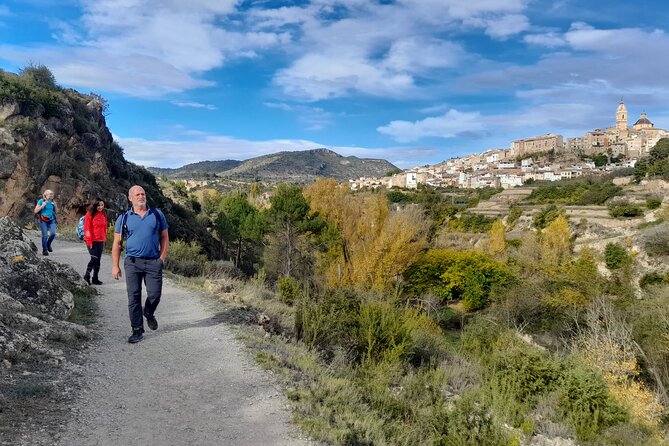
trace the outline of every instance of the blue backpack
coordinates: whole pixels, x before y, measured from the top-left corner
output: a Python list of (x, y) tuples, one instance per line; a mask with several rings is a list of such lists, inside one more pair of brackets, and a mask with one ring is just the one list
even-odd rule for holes
[(85, 232), (84, 229), (85, 216), (82, 216), (79, 220), (78, 222), (76, 232), (77, 230), (77, 236), (79, 240), (83, 240)]

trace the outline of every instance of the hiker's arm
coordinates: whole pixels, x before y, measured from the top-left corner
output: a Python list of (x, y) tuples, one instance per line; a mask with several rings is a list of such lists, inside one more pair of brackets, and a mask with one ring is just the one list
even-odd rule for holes
[(160, 234), (160, 259), (164, 262), (166, 258), (168, 250), (169, 240), (169, 238), (168, 229), (164, 229)]
[(120, 233), (114, 232), (114, 240), (112, 246), (112, 277), (117, 280), (120, 279), (121, 275), (120, 265), (121, 243), (122, 238)]
[(40, 212), (46, 205), (47, 201), (46, 200), (42, 200), (42, 204), (39, 204), (39, 200), (34, 209), (34, 214), (36, 214)]

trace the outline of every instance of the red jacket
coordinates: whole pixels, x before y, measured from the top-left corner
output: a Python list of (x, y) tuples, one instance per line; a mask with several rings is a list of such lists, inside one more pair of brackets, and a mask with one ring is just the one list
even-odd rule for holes
[(84, 225), (84, 240), (88, 247), (92, 247), (92, 242), (106, 242), (108, 221), (104, 212), (97, 212), (94, 217), (91, 217), (91, 213), (89, 212), (85, 214)]

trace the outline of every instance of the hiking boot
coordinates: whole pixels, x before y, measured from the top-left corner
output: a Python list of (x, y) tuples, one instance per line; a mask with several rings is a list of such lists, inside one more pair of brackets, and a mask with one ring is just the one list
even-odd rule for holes
[(99, 280), (100, 279), (94, 277), (90, 283), (92, 283), (94, 285), (102, 285), (103, 283), (103, 282)]
[(156, 318), (155, 317), (155, 316), (144, 314), (145, 318), (146, 318), (148, 327), (152, 330), (157, 330), (158, 327), (158, 323)]
[(90, 275), (87, 274), (83, 276), (83, 278), (86, 282), (86, 283), (90, 285), (91, 283)]
[(48, 247), (47, 248), (48, 252), (53, 252), (53, 250), (50, 246)]
[(49, 254), (47, 250), (43, 250), (42, 255), (44, 256), (48, 256)]
[(133, 329), (133, 333), (132, 334), (128, 339), (128, 343), (136, 343), (140, 342), (143, 338), (143, 335), (144, 329), (142, 328), (138, 329)]

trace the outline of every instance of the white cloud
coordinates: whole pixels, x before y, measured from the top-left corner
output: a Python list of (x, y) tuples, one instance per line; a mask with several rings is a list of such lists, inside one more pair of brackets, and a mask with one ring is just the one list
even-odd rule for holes
[(283, 11), (282, 21), (299, 27), (299, 40), (290, 45), (290, 53), (297, 55), (291, 65), (277, 73), (274, 80), (286, 95), (304, 100), (312, 101), (360, 94), (398, 98), (415, 97), (428, 97), (431, 93), (429, 85), (446, 81), (448, 76), (454, 76), (469, 57), (460, 43), (447, 36), (463, 24), (476, 23), (496, 38), (504, 38), (527, 29), (529, 25), (527, 18), (519, 13), (526, 7), (523, 0), (487, 0), (468, 2), (457, 0), (401, 0), (394, 3), (381, 5), (357, 0), (337, 3), (344, 6), (345, 11), (338, 11), (339, 16), (336, 21), (323, 14), (325, 1), (305, 7), (302, 11), (312, 15), (308, 18), (292, 9)]
[(0, 17), (11, 17), (12, 15), (12, 13), (10, 9), (5, 5), (0, 5)]
[(186, 140), (150, 140), (139, 138), (125, 138), (114, 135), (114, 137), (124, 149), (124, 154), (129, 161), (145, 166), (166, 167), (174, 168), (199, 161), (232, 159), (243, 160), (280, 151), (289, 151), (308, 150), (318, 148), (328, 148), (344, 156), (355, 156), (362, 158), (386, 159), (392, 163), (401, 167), (411, 167), (417, 163), (425, 164), (437, 154), (437, 150), (429, 147), (417, 147), (411, 148), (399, 147), (371, 148), (344, 146), (331, 146), (307, 140), (279, 140), (255, 141), (212, 135), (196, 137)]
[(485, 127), (481, 120), (479, 112), (461, 112), (451, 108), (447, 113), (436, 117), (429, 117), (422, 120), (413, 122), (407, 121), (392, 121), (387, 125), (376, 128), (380, 133), (388, 135), (400, 142), (406, 142), (415, 141), (425, 137), (453, 138), (459, 135), (463, 135), (482, 132)]
[(380, 66), (374, 66), (361, 59), (357, 59), (343, 55), (310, 54), (297, 61), (292, 67), (279, 71), (275, 79), (276, 83), (283, 88), (285, 93), (291, 96), (312, 100), (318, 100), (339, 97), (356, 90), (375, 95), (396, 96), (406, 94), (407, 90), (414, 89), (413, 77), (403, 73), (395, 73)]
[(256, 57), (259, 52), (284, 44), (291, 39), (288, 33), (248, 31), (233, 22), (223, 20), (236, 13), (237, 0), (198, 0), (187, 2), (176, 0), (82, 0), (83, 11), (79, 22), (54, 21), (50, 25), (54, 31), (53, 38), (62, 45), (14, 47), (0, 46), (0, 57), (19, 65), (25, 64), (26, 60), (36, 60), (49, 65), (60, 83), (99, 90), (112, 91), (134, 96), (152, 97), (213, 84), (200, 78), (202, 73), (221, 66), (230, 59)]
[(486, 28), (485, 33), (493, 38), (500, 39), (504, 39), (527, 30), (530, 26), (528, 18), (523, 15), (514, 14), (512, 15), (506, 15), (499, 18), (486, 20), (485, 27)]
[(527, 43), (532, 45), (545, 46), (545, 47), (552, 48), (566, 45), (566, 42), (563, 36), (557, 33), (553, 32), (541, 34), (532, 34), (524, 36), (523, 40)]
[(189, 101), (185, 101), (181, 102), (177, 101), (173, 101), (172, 103), (180, 107), (196, 108), (201, 109), (216, 110), (217, 108), (215, 105), (211, 104), (206, 104), (197, 102)]

